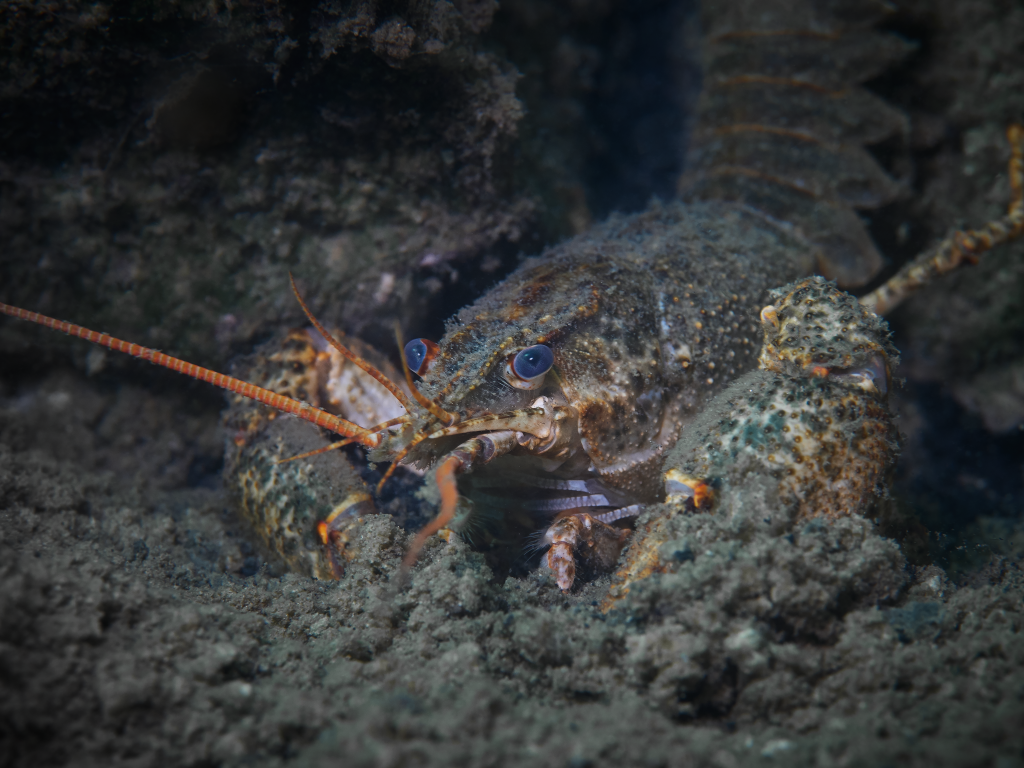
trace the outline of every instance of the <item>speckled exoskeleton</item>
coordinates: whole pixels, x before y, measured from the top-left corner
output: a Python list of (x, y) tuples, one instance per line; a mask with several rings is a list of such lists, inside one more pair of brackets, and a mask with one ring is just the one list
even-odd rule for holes
[(710, 404), (674, 448), (665, 465), (667, 494), (693, 495), (692, 487), (707, 484), (706, 501), (695, 506), (709, 506), (718, 487), (740, 483), (740, 475), (754, 471), (777, 479), (780, 503), (792, 507), (796, 519), (815, 517), (837, 518), (868, 510), (873, 499), (883, 495), (898, 448), (898, 434), (887, 405), (893, 370), (899, 357), (891, 343), (886, 322), (821, 277), (813, 277), (771, 292), (772, 302), (760, 312), (765, 337), (757, 369), (737, 379)]
[[(261, 377), (263, 387), (194, 366), (158, 352), (3, 304), (3, 311), (172, 368), (313, 423), (367, 449), (372, 460), (400, 465), (433, 469), (441, 497), (440, 513), (416, 535), (405, 562), (410, 565), (432, 532), (484, 525), (498, 546), (535, 531), (549, 549), (546, 559), (562, 589), (571, 589), (577, 569), (611, 570), (627, 538), (628, 519), (665, 495), (664, 459), (678, 442), (702, 434), (698, 419), (707, 412), (727, 421), (720, 439), (749, 435), (755, 463), (782, 475), (780, 494), (800, 500), (802, 515), (852, 514), (880, 481), (896, 450), (890, 422), (878, 404), (894, 354), (878, 336), (869, 312), (840, 327), (844, 339), (861, 332), (871, 354), (812, 341), (831, 332), (855, 300), (815, 283), (796, 290), (815, 290), (814, 305), (797, 312), (799, 300), (771, 293), (778, 286), (818, 271), (845, 287), (864, 284), (882, 262), (853, 209), (874, 207), (894, 198), (899, 189), (862, 147), (903, 128), (902, 117), (859, 86), (907, 50), (900, 40), (868, 29), (886, 10), (871, 3), (858, 11), (797, 13), (792, 3), (754, 3), (749, 10), (707, 11), (704, 88), (680, 202), (654, 204), (641, 214), (615, 218), (526, 262), (497, 286), (453, 318), (438, 343), (419, 338), (404, 346), (406, 385), (333, 338), (307, 310), (316, 331), (289, 337), (278, 366)], [(373, 508), (371, 492), (346, 464), (332, 480), (303, 460), (292, 461), (281, 437), (235, 413), (229, 479), (263, 539), (294, 568), (324, 579), (339, 574), (357, 536), (360, 516)], [(979, 231), (956, 234), (861, 303), (880, 313), (925, 279), (1020, 233), (1024, 227), (1018, 131), (1011, 168), (1014, 198), (1009, 215)], [(840, 502), (824, 465), (856, 443), (817, 427), (834, 415), (836, 401), (879, 424), (877, 451), (858, 451), (865, 470)], [(703, 489), (726, 491), (740, 455), (725, 445), (687, 454), (670, 480), (701, 502)], [(761, 420), (760, 403), (780, 409), (789, 396), (803, 405), (785, 410), (801, 424), (761, 458), (754, 441), (776, 423)], [(761, 363), (749, 386), (758, 391), (755, 410), (741, 412), (730, 388)]]
[[(869, 513), (886, 492), (899, 450), (899, 434), (887, 402), (898, 355), (891, 343), (885, 321), (824, 279), (814, 276), (771, 292), (771, 303), (760, 311), (764, 340), (757, 368), (738, 378), (705, 407), (666, 457), (664, 477), (668, 503), (698, 513), (757, 503), (788, 524)], [(611, 603), (626, 593), (634, 582), (664, 568), (659, 552), (667, 540), (666, 528), (658, 518), (644, 520), (612, 584)]]

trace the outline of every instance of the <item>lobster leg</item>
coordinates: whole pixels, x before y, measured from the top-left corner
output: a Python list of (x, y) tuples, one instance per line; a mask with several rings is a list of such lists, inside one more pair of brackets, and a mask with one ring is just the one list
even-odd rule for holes
[(428, 538), (448, 524), (454, 517), (458, 499), (456, 476), (470, 471), (508, 453), (518, 445), (515, 432), (510, 429), (477, 436), (461, 444), (441, 460), (435, 473), (442, 500), (441, 509), (435, 519), (417, 533), (403, 561), (403, 565), (408, 569), (415, 563), (419, 553)]
[[(554, 572), (557, 584), (563, 592), (568, 592), (574, 583), (578, 559), (595, 570), (602, 572), (610, 570), (616, 563), (629, 534), (627, 530), (614, 527), (587, 513), (575, 513), (559, 519), (545, 532), (544, 541), (551, 545), (546, 557), (547, 566)], [(639, 513), (639, 506), (624, 508), (631, 511), (635, 508)]]

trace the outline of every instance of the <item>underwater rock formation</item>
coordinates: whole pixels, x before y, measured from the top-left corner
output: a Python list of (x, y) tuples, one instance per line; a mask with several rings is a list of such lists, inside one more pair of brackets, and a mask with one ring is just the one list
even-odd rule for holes
[(293, 306), (280, 301), (288, 269), (316, 284), (310, 298), (326, 319), (383, 343), (390, 337), (390, 318), (423, 319), (463, 272), (487, 279), (536, 227), (538, 199), (512, 189), (513, 176), (531, 172), (511, 164), (523, 108), (514, 91), (519, 74), (511, 63), (483, 49), (479, 35), (490, 23), (496, 3), (416, 3), (400, 14), (378, 3), (326, 3), (313, 7), (255, 3), (197, 7), (187, 2), (140, 8), (80, 3), (45, 9), (24, 1), (1, 9), (4, 132), (0, 166), (6, 300), (75, 315), (91, 325), (118, 325), (133, 336), (207, 362), (223, 361), (260, 335), (297, 318)]

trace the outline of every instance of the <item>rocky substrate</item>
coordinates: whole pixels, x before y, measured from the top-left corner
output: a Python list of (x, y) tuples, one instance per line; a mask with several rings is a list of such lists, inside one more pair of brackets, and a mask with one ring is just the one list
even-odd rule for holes
[[(668, 570), (638, 583), (605, 613), (606, 578), (564, 597), (544, 570), (502, 581), (462, 542), (433, 541), (406, 582), (399, 579), (399, 562), (409, 537), (389, 516), (369, 516), (360, 532), (359, 555), (339, 582), (320, 582), (276, 571), (259, 557), (216, 483), (164, 484), (124, 472), (116, 452), (58, 461), (51, 446), (33, 443), (22, 428), (33, 412), (4, 411), (0, 465), (0, 762), (6, 765), (281, 765), (699, 765), (1019, 765), (1024, 755), (1024, 576), (1010, 560), (997, 559), (971, 582), (956, 587), (938, 567), (913, 568), (868, 519), (798, 524), (767, 520), (759, 505), (712, 517), (657, 505), (647, 515), (667, 517), (671, 531), (659, 553)], [(216, 425), (200, 430), (184, 421), (164, 436), (201, 454)], [(64, 379), (61, 391), (103, 398), (102, 386)], [(63, 448), (70, 452), (89, 432), (71, 428)], [(161, 407), (138, 394), (140, 412)], [(131, 454), (132, 428), (123, 423), (122, 436)]]

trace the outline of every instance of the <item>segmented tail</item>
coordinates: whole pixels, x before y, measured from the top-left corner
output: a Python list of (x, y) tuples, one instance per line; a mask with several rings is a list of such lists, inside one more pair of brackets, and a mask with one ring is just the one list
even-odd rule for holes
[(742, 203), (796, 232), (816, 251), (819, 272), (846, 287), (862, 285), (880, 270), (882, 260), (855, 211), (879, 206), (894, 199), (901, 190), (863, 147), (907, 129), (904, 116), (860, 85), (906, 55), (912, 46), (898, 37), (870, 29), (889, 11), (888, 4), (866, 0), (742, 0), (732, 3), (704, 3), (704, 82), (685, 172), (680, 185), (683, 199), (716, 199)]
[(0, 313), (38, 324), (135, 357), (142, 359), (262, 403), (283, 412), (291, 414), (357, 442), (367, 447), (376, 447), (380, 440), (380, 436), (353, 423), (310, 405), (249, 383), (181, 360), (152, 349), (118, 339), (80, 326), (16, 307), (0, 303)]

